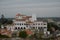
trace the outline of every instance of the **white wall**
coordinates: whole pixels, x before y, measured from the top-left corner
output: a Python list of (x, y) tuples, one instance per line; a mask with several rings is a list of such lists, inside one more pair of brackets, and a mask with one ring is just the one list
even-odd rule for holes
[[(14, 27), (15, 27), (19, 28), (17, 27), (22, 28), (20, 27), (24, 28), (25, 27), (26, 29), (26, 24), (25, 26), (26, 22), (24, 21), (15, 21), (14, 23)], [(22, 24), (23, 24), (23, 25), (22, 26)]]
[[(35, 22), (32, 24), (31, 25), (32, 28), (35, 27), (35, 29), (39, 29), (39, 27), (42, 28), (40, 27), (44, 28), (44, 31), (47, 31), (47, 22), (40, 21), (36, 21), (38, 22)], [(33, 25), (34, 24), (36, 25)], [(44, 24), (45, 24), (45, 25), (44, 26)]]

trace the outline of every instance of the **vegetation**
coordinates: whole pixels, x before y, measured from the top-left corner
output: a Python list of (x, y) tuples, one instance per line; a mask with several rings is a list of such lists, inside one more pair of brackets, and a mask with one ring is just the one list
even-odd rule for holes
[(5, 18), (3, 14), (1, 15), (0, 24), (4, 25), (5, 24), (12, 24), (14, 22), (11, 20), (7, 20), (9, 19)]
[(1, 25), (0, 23), (0, 27), (1, 29)]
[(25, 38), (29, 35), (25, 32), (27, 31), (21, 31), (20, 30), (19, 37), (24, 38)]
[(59, 28), (55, 23), (51, 22), (49, 23), (48, 23), (47, 27), (48, 25), (48, 32), (49, 30), (52, 34), (51, 27), (53, 27), (57, 30), (58, 29), (59, 31)]
[(0, 33), (0, 38), (9, 38), (9, 37), (5, 35), (1, 35)]
[(14, 22), (12, 20), (8, 20), (6, 24), (12, 24)]

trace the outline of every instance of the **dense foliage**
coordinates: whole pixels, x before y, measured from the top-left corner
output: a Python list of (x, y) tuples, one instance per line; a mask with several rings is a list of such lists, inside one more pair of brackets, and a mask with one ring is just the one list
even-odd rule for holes
[(59, 30), (59, 28), (55, 23), (51, 22), (49, 24), (48, 22), (47, 28), (48, 26), (48, 31), (52, 32), (51, 29), (52, 26), (53, 28), (54, 26), (55, 30)]
[(5, 35), (1, 35), (0, 33), (0, 38), (9, 38), (9, 37)]
[(20, 30), (19, 37), (24, 38), (25, 38), (29, 35), (25, 32), (27, 31), (21, 31)]
[(5, 18), (3, 14), (2, 13), (0, 20), (0, 24), (4, 25), (5, 24), (12, 24), (13, 22), (13, 21), (6, 18)]

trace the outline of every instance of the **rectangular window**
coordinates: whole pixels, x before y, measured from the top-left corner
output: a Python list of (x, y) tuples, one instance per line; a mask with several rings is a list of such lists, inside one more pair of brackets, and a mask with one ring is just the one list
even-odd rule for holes
[(33, 25), (35, 25), (34, 23)]
[(38, 29), (41, 29), (39, 26)]
[(45, 26), (44, 28), (46, 28)]
[(40, 25), (40, 23), (37, 24)]
[(36, 24), (37, 26), (37, 23)]
[(46, 25), (45, 22), (44, 25)]
[(23, 23), (22, 24), (23, 26)]
[(25, 22), (24, 25), (26, 25)]
[(20, 23), (20, 25), (21, 25), (21, 24)]
[(37, 27), (36, 28), (37, 30)]

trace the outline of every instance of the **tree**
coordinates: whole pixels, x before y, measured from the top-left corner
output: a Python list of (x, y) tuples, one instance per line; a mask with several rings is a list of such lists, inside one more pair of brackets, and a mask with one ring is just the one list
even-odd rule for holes
[(24, 38), (25, 38), (29, 35), (25, 32), (27, 31), (21, 31), (20, 30), (19, 37)]
[(0, 29), (1, 27), (1, 22), (0, 24)]
[(12, 20), (8, 20), (7, 23), (8, 24), (12, 24), (14, 22)]
[(0, 38), (9, 38), (9, 37), (5, 35), (1, 35), (0, 33)]
[(1, 24), (5, 24), (7, 21), (7, 20), (4, 16), (2, 13), (0, 21)]
[(51, 27), (54, 27), (56, 31), (58, 29), (59, 31), (59, 28), (55, 23), (51, 22), (49, 24), (48, 22), (47, 28), (48, 26), (48, 31), (50, 31), (52, 33)]

